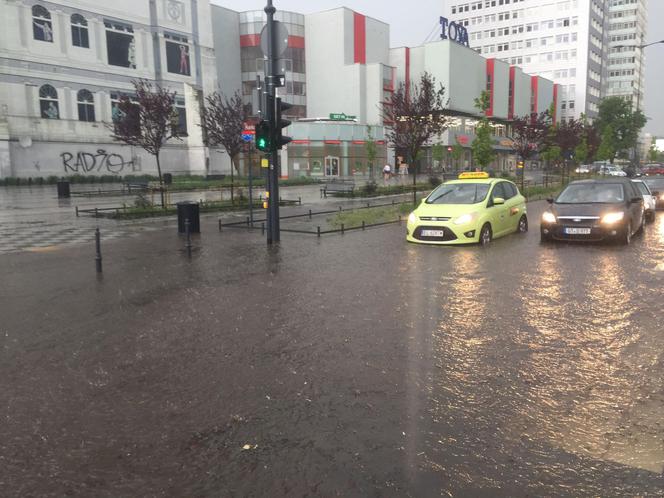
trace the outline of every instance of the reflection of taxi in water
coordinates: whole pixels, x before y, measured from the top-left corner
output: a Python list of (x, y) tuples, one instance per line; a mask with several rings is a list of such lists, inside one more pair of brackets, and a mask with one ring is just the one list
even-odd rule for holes
[(428, 244), (458, 244), (479, 243), (486, 246), (492, 239), (514, 232), (527, 232), (528, 226), (525, 199), (519, 192), (515, 184), (509, 181), (490, 177), (487, 173), (469, 172), (460, 174), (459, 179), (443, 183), (427, 196), (422, 202), (409, 216), (407, 227), (407, 241)]

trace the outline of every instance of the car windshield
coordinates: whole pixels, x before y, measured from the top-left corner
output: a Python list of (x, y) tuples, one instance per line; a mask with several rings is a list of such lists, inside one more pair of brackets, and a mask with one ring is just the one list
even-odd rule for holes
[(637, 186), (639, 190), (642, 195), (651, 195), (651, 193), (648, 188), (646, 184), (644, 182), (638, 181), (640, 182), (634, 182)]
[(573, 184), (568, 186), (556, 199), (556, 203), (563, 204), (588, 203), (617, 203), (624, 202), (625, 197), (624, 194), (623, 186), (619, 184), (592, 183), (590, 184)]
[(426, 201), (427, 204), (474, 204), (483, 201), (486, 197), (489, 191), (490, 185), (485, 183), (452, 183), (441, 185), (429, 195)]

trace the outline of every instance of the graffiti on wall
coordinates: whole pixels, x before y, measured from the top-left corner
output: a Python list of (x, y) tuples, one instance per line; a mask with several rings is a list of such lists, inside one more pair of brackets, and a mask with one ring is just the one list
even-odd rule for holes
[(65, 152), (60, 155), (62, 159), (65, 173), (86, 173), (99, 172), (115, 174), (126, 172), (134, 172), (138, 170), (133, 160), (125, 160), (122, 155), (115, 153), (108, 153), (102, 149), (98, 149), (96, 153), (80, 152), (74, 154), (69, 152)]

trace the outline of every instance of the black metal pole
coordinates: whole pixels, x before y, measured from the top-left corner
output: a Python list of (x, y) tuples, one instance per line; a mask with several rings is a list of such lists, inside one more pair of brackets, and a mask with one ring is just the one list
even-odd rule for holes
[(96, 254), (95, 258), (96, 270), (97, 274), (102, 272), (102, 257), (101, 252), (100, 235), (100, 231), (98, 226), (95, 231), (95, 242)]
[[(264, 10), (267, 16), (266, 33), (268, 38), (267, 69), (266, 74), (268, 94), (271, 98), (267, 99), (268, 104), (266, 107), (266, 118), (269, 122), (274, 135), (278, 125), (276, 122), (276, 113), (274, 108), (276, 92), (275, 82), (276, 74), (276, 45), (274, 23), (274, 14), (276, 10), (272, 3), (272, 0), (267, 0), (267, 4)], [(268, 204), (268, 217), (269, 221), (268, 236), (268, 244), (275, 242), (279, 242), (280, 238), (279, 213), (279, 191), (278, 187), (279, 171), (279, 154), (278, 150), (274, 149), (275, 144), (271, 144), (273, 148), (269, 155), (269, 165), (268, 170), (270, 198)]]

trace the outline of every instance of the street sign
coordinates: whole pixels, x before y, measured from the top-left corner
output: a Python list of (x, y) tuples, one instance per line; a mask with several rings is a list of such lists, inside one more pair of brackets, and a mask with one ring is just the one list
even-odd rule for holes
[(253, 138), (253, 135), (251, 134), (243, 133), (242, 136), (242, 140), (246, 142), (251, 142)]
[(329, 115), (329, 119), (334, 121), (353, 120), (357, 118), (355, 115), (347, 115), (344, 113), (330, 113)]
[[(274, 21), (273, 25), (275, 42), (275, 52), (272, 56), (276, 59), (282, 56), (285, 52), (288, 46), (288, 40), (289, 34), (285, 25), (278, 21)], [(267, 35), (267, 23), (261, 31), (260, 38), (260, 47), (266, 58), (268, 55), (268, 47), (269, 41)]]

